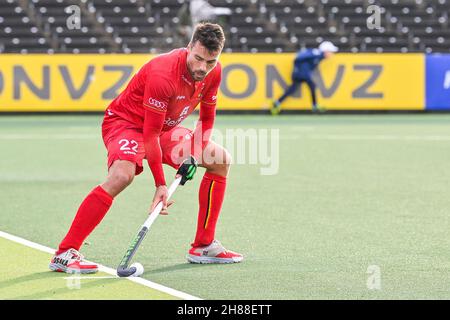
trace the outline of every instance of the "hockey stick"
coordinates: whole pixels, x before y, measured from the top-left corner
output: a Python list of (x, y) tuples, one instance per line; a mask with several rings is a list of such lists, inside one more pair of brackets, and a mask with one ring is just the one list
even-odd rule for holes
[[(151, 226), (156, 219), (159, 215), (163, 207), (163, 203), (159, 202), (141, 227), (140, 231), (131, 243), (129, 247), (121, 261), (117, 269), (117, 275), (121, 277), (128, 277), (133, 275), (136, 271), (136, 267), (128, 267), (129, 263), (139, 247)], [(169, 200), (179, 185), (184, 185), (187, 180), (191, 180), (195, 173), (197, 167), (197, 163), (193, 157), (189, 158), (191, 159), (185, 161), (178, 170), (176, 178), (171, 185), (168, 190), (168, 196), (167, 200)]]

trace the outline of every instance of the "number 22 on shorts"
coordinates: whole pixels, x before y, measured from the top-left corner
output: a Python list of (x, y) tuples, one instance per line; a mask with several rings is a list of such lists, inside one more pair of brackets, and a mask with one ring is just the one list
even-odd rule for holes
[[(121, 146), (120, 149), (122, 152), (123, 150), (125, 154), (134, 153), (132, 154), (137, 154), (138, 150), (138, 143), (134, 140), (122, 139), (118, 142)], [(131, 148), (130, 146), (131, 144)]]

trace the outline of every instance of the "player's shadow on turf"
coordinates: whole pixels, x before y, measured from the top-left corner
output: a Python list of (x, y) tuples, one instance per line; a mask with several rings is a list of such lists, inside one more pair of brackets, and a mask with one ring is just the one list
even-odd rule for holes
[(178, 264), (165, 267), (145, 272), (144, 273), (143, 275), (146, 275), (158, 273), (163, 273), (177, 271), (189, 269), (198, 268), (203, 267), (201, 268), (210, 267), (216, 267), (219, 265), (217, 264), (198, 264), (188, 263), (184, 263), (182, 264)]
[(58, 275), (54, 273), (47, 271), (44, 272), (34, 273), (24, 276), (13, 278), (3, 281), (0, 282), (0, 289), (6, 288), (6, 287), (18, 284), (19, 283), (26, 282), (43, 279), (49, 278), (53, 278), (58, 277)]

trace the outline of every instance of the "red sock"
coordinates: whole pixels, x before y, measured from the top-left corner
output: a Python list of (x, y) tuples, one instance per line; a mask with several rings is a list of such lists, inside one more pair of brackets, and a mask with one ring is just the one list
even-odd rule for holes
[(91, 191), (81, 204), (69, 230), (66, 236), (59, 246), (59, 250), (55, 254), (59, 254), (71, 248), (79, 250), (84, 241), (99, 223), (103, 218), (111, 206), (114, 199), (99, 185)]
[(208, 246), (214, 239), (216, 223), (218, 219), (224, 198), (226, 187), (226, 177), (224, 177), (206, 172), (200, 185), (199, 194), (199, 207), (197, 231), (194, 243), (191, 244), (194, 247)]

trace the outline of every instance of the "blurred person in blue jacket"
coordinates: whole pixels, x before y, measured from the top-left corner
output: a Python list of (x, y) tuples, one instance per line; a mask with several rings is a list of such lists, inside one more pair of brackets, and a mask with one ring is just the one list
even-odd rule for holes
[(323, 41), (317, 49), (306, 49), (298, 52), (294, 61), (294, 69), (292, 75), (292, 85), (286, 89), (285, 93), (277, 100), (273, 101), (271, 109), (271, 113), (275, 115), (279, 114), (281, 110), (281, 105), (284, 100), (295, 92), (300, 87), (303, 82), (307, 84), (310, 90), (312, 99), (312, 111), (316, 112), (323, 109), (317, 104), (316, 89), (316, 85), (312, 77), (314, 71), (322, 60), (329, 58), (335, 53), (338, 52), (338, 48), (332, 43), (328, 41)]

